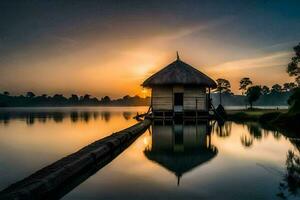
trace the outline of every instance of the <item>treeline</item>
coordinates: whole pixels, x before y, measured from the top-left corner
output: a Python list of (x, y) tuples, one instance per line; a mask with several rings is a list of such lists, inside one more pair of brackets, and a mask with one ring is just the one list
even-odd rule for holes
[(217, 88), (213, 91), (212, 98), (212, 103), (216, 106), (220, 104), (224, 106), (242, 106), (249, 105), (250, 107), (255, 106), (287, 106), (289, 97), (292, 95), (295, 90), (299, 88), (299, 84), (293, 82), (289, 83), (284, 83), (283, 85), (275, 84), (270, 88), (268, 86), (254, 85), (249, 76), (241, 79), (239, 83), (240, 87), (239, 89), (242, 93), (242, 95), (234, 95), (231, 90), (231, 84), (228, 80), (220, 78), (216, 80), (217, 84)]
[[(291, 96), (293, 92), (291, 91), (287, 91), (289, 92), (274, 92), (266, 94), (262, 94), (258, 100), (254, 102), (253, 101), (253, 106), (288, 106), (288, 100), (290, 96)], [(231, 93), (222, 93), (222, 101), (222, 105), (225, 106), (244, 106), (249, 105), (249, 103), (246, 95), (234, 95)], [(216, 108), (220, 103), (219, 94), (217, 93), (213, 93), (212, 95), (211, 93), (212, 102)]]
[[(231, 85), (229, 81), (225, 79), (221, 78), (217, 79), (217, 87), (215, 92), (219, 93), (219, 99), (218, 104), (224, 105), (222, 98), (226, 100), (226, 103), (230, 101), (232, 105), (236, 105), (242, 101), (249, 105), (251, 109), (253, 105), (278, 105), (287, 104), (295, 108), (295, 102), (288, 99), (291, 95), (296, 96), (300, 93), (300, 69), (299, 65), (300, 61), (300, 43), (293, 48), (295, 54), (291, 59), (291, 61), (286, 68), (286, 72), (292, 77), (296, 77), (295, 78), (294, 82), (289, 82), (282, 84), (284, 85), (275, 84), (270, 88), (264, 85), (254, 85), (249, 77), (245, 77), (241, 79), (239, 83), (240, 87), (239, 89), (243, 94), (238, 97), (234, 96), (231, 90)], [(296, 99), (298, 103), (296, 103), (300, 112), (300, 100)], [(216, 97), (213, 99), (213, 103), (216, 104)]]
[(33, 92), (27, 92), (26, 95), (12, 96), (7, 91), (0, 94), (0, 107), (22, 107), (55, 106), (141, 106), (150, 104), (150, 97), (142, 98), (138, 96), (132, 96), (127, 95), (122, 98), (112, 99), (108, 96), (103, 97), (99, 99), (87, 94), (83, 96), (79, 96), (73, 93), (70, 97), (66, 97), (61, 94), (56, 94), (52, 96), (47, 96), (49, 95), (44, 94), (40, 96), (36, 96)]
[[(0, 107), (35, 107), (42, 106), (40, 107), (53, 106), (150, 106), (150, 97), (144, 98), (137, 96), (132, 96), (127, 95), (122, 98), (112, 99), (108, 96), (103, 97), (98, 99), (89, 95), (79, 96), (74, 94), (68, 97), (58, 94), (51, 96), (45, 95), (37, 96), (30, 92), (25, 95), (14, 96), (10, 96), (8, 92), (0, 93)], [(258, 100), (254, 102), (254, 106), (287, 106), (287, 100), (291, 95), (293, 91), (275, 91), (273, 90), (268, 93), (262, 94)], [(235, 95), (229, 92), (221, 93), (221, 100), (223, 106), (244, 106), (248, 103), (246, 95)], [(220, 102), (219, 93), (211, 93), (212, 102), (216, 107)]]

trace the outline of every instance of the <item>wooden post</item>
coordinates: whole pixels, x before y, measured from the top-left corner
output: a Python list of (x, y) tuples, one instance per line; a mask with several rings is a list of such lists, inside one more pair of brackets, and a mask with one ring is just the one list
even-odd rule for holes
[(154, 117), (153, 106), (153, 91), (151, 88), (151, 98), (150, 102), (151, 100), (150, 104), (152, 111), (152, 117)]
[(196, 118), (198, 118), (198, 109), (197, 100), (197, 96), (196, 98)]
[(207, 105), (207, 109), (209, 112), (211, 100), (210, 93), (210, 86), (208, 89), (209, 91)]
[(172, 98), (171, 96), (172, 100), (172, 105), (173, 119), (175, 117), (174, 106), (174, 86), (172, 86)]

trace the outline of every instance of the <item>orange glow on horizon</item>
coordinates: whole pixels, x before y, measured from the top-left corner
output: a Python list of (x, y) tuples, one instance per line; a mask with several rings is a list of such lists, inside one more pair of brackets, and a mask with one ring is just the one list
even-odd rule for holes
[[(117, 44), (104, 41), (99, 42), (87, 41), (82, 48), (73, 50), (62, 54), (54, 53), (51, 55), (46, 51), (39, 52), (32, 50), (27, 52), (30, 56), (17, 58), (11, 63), (7, 63), (8, 69), (4, 72), (3, 83), (0, 89), (9, 91), (13, 94), (18, 94), (32, 91), (37, 94), (42, 94), (46, 93), (50, 95), (57, 93), (63, 94), (67, 96), (74, 93), (80, 95), (89, 94), (99, 98), (107, 95), (113, 98), (119, 98), (126, 95), (132, 96), (137, 95), (143, 97), (150, 96), (150, 92), (142, 89), (140, 85), (144, 80), (176, 59), (176, 50), (180, 49), (179, 53), (181, 59), (214, 79), (221, 78), (227, 79), (231, 82), (233, 93), (239, 93), (238, 88), (239, 80), (243, 77), (249, 77), (253, 80), (254, 84), (261, 84), (270, 86), (273, 84), (294, 81), (286, 74), (284, 64), (288, 62), (291, 54), (286, 52), (276, 54), (245, 59), (235, 60), (229, 62), (224, 59), (225, 55), (219, 57), (208, 52), (214, 51), (212, 42), (202, 37), (201, 41), (204, 47), (200, 48), (193, 46), (187, 49), (187, 44), (180, 44), (170, 47), (173, 40), (184, 36), (175, 34), (173, 37), (155, 37), (145, 38), (142, 43), (132, 43), (119, 46)], [(9, 66), (17, 68), (13, 71), (8, 70)], [(266, 76), (264, 75), (272, 72), (272, 76)], [(277, 67), (278, 63), (283, 67)], [(23, 66), (29, 66), (25, 69)]]

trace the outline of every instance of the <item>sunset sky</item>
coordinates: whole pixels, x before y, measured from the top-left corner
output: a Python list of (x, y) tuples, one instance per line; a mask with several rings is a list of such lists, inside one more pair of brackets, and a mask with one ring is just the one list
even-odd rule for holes
[(19, 1), (15, 2), (2, 0), (0, 4), (0, 92), (6, 90), (16, 95), (31, 91), (37, 94), (49, 94), (60, 93), (68, 96), (73, 93), (80, 94), (90, 94), (97, 97), (108, 95), (114, 98), (123, 96), (127, 94), (133, 95), (137, 94), (141, 95), (141, 84), (145, 78), (176, 59), (176, 51), (178, 51), (182, 60), (190, 64), (215, 79), (224, 78), (231, 82), (233, 91), (237, 92), (239, 81), (242, 77), (250, 77), (255, 84), (270, 85), (293, 81), (284, 71), (292, 55), (292, 47), (300, 42), (300, 0), (261, 0), (227, 1), (174, 0), (144, 1), (139, 0), (85, 1)]

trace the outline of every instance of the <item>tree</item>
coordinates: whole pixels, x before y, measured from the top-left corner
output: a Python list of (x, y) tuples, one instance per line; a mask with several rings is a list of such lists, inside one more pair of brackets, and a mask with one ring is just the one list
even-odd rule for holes
[(300, 74), (300, 69), (299, 65), (300, 59), (300, 42), (298, 45), (293, 48), (295, 55), (296, 56), (292, 57), (291, 61), (288, 65), (286, 70), (287, 72), (290, 76), (294, 76), (296, 77), (296, 81), (299, 80)]
[(300, 87), (300, 76), (298, 76), (295, 80), (298, 87)]
[(249, 86), (253, 84), (251, 80), (249, 79), (251, 78), (246, 77), (244, 78), (242, 78), (240, 82), (240, 86), (239, 90), (242, 90), (242, 95), (244, 90), (245, 91), (246, 91), (248, 86)]
[(71, 104), (78, 104), (79, 100), (79, 99), (78, 95), (74, 94), (73, 93), (69, 99), (68, 99)]
[(29, 91), (29, 92), (26, 93), (26, 97), (30, 98), (34, 98), (35, 96), (35, 94), (34, 93)]
[(106, 104), (110, 103), (111, 101), (110, 97), (108, 96), (104, 96), (106, 97), (101, 98), (101, 103)]
[(91, 100), (90, 97), (92, 96), (88, 94), (85, 94), (83, 97), (83, 98), (81, 102), (84, 104), (89, 104)]
[(128, 95), (126, 95), (122, 98), (125, 100), (126, 100), (130, 99), (130, 96)]
[(97, 98), (95, 97), (94, 97), (90, 99), (89, 103), (93, 105), (98, 105), (99, 102)]
[(59, 105), (63, 105), (67, 103), (67, 98), (66, 98), (61, 94), (55, 94), (52, 98), (53, 103)]
[(248, 88), (246, 93), (247, 99), (250, 105), (250, 109), (252, 109), (253, 102), (257, 101), (261, 95), (262, 91), (262, 90), (261, 86), (252, 86)]
[(90, 100), (91, 95), (87, 94), (85, 94), (83, 98), (84, 101), (86, 101)]
[(269, 94), (270, 92), (270, 91), (269, 87), (265, 86), (263, 86), (262, 89), (262, 94), (265, 95)]
[(293, 94), (289, 97), (288, 102), (288, 103), (290, 106), (289, 112), (295, 112), (295, 113), (300, 111), (300, 88), (298, 88), (294, 90)]
[(11, 94), (7, 91), (5, 91), (2, 93), (6, 96), (9, 96)]
[(70, 100), (76, 101), (80, 100), (79, 99), (78, 95), (74, 94), (72, 94), (70, 98)]
[(275, 93), (279, 93), (282, 92), (282, 86), (278, 84), (276, 84), (272, 86), (271, 92)]
[(220, 78), (216, 80), (217, 84), (216, 92), (217, 91), (219, 92), (220, 104), (222, 104), (221, 98), (221, 94), (224, 93), (231, 93), (231, 89), (230, 91), (231, 86), (229, 81), (225, 79)]
[(283, 86), (283, 90), (287, 92), (292, 90), (296, 88), (296, 84), (293, 82), (289, 82), (291, 83), (284, 83)]
[(293, 82), (289, 83), (290, 87), (289, 85), (290, 89), (291, 90), (295, 90), (293, 89), (297, 88), (297, 84)]
[(290, 87), (289, 83), (284, 83), (283, 86), (283, 90), (285, 91), (289, 91)]

